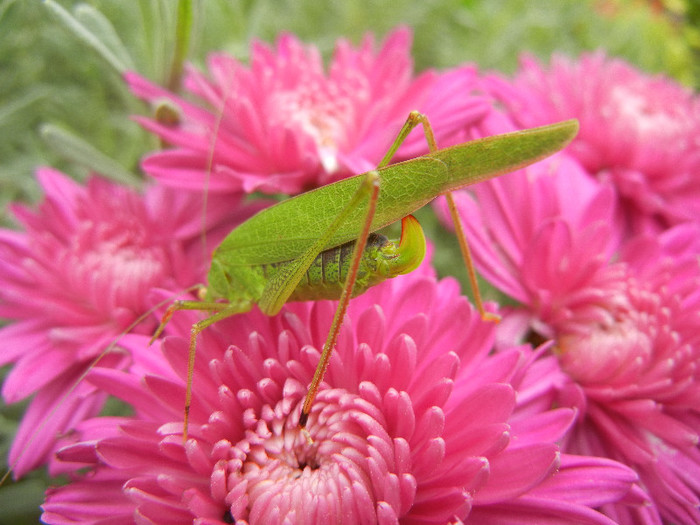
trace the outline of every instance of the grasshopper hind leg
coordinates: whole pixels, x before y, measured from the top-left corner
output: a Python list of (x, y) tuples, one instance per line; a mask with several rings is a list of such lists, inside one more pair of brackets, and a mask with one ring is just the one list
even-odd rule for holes
[[(355, 282), (360, 258), (370, 232), (370, 226), (375, 213), (381, 180), (377, 179), (364, 181), (371, 189), (364, 192), (367, 201), (365, 218), (362, 229), (358, 236), (352, 257), (351, 267), (346, 280), (327, 339), (324, 345), (320, 360), (303, 404), (298, 425), (306, 432), (307, 440), (311, 440), (305, 429), (310, 413), (312, 405), (328, 365), (331, 353), (336, 344), (340, 326), (343, 320)], [(436, 142), (432, 128), (427, 117), (417, 111), (412, 111), (409, 115), (394, 141), (387, 152), (378, 165), (378, 169), (388, 165), (401, 145), (415, 127), (421, 125), (431, 154), (437, 150)], [(475, 296), (476, 305), (482, 319), (489, 321), (498, 321), (500, 317), (485, 311), (477, 283), (469, 250), (464, 234), (462, 225), (457, 214), (453, 213), (462, 253)], [(454, 208), (452, 194), (448, 191), (445, 195)], [(347, 207), (360, 205), (356, 202), (349, 203)], [(358, 189), (355, 200), (362, 190)]]
[[(455, 229), (455, 232), (467, 273), (468, 280), (474, 296), (474, 301), (482, 320), (489, 322), (500, 322), (500, 316), (486, 311), (478, 284), (470, 249), (465, 234), (463, 224), (456, 207), (452, 192), (444, 192)], [(433, 130), (427, 117), (416, 111), (412, 111), (409, 116), (391, 148), (380, 164), (380, 167), (388, 163), (400, 145), (414, 127), (422, 125), (425, 138), (431, 153), (438, 150)]]

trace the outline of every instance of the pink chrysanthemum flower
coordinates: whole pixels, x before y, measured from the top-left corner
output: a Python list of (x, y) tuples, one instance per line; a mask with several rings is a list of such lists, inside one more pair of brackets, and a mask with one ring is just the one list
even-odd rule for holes
[[(245, 66), (229, 55), (211, 55), (208, 65), (210, 78), (190, 68), (183, 86), (200, 101), (193, 104), (130, 72), (125, 77), (135, 95), (156, 105), (168, 101), (180, 110), (179, 124), (165, 124), (139, 117), (139, 123), (174, 147), (154, 154), (144, 160), (142, 169), (166, 184), (199, 189), (207, 186), (213, 191), (235, 191), (296, 194), (341, 178), (374, 168), (386, 152), (411, 110), (423, 111), (430, 118), (440, 143), (445, 144), (455, 140), (470, 123), (480, 120), (490, 109), (485, 97), (468, 95), (476, 86), (476, 71), (467, 67), (443, 74), (428, 71), (414, 78), (410, 53), (411, 35), (407, 29), (392, 32), (378, 52), (373, 51), (373, 40), (368, 35), (359, 49), (354, 49), (345, 41), (339, 42), (326, 74), (317, 48), (304, 45), (291, 35), (280, 36), (275, 50), (257, 42), (252, 45), (250, 66)], [(400, 151), (404, 158), (428, 152), (424, 138), (416, 131)]]
[(552, 404), (577, 407), (581, 414), (563, 449), (568, 452), (610, 457), (635, 468), (655, 505), (642, 508), (610, 506), (605, 511), (620, 523), (662, 523), (688, 524), (700, 522), (700, 454), (697, 447), (700, 435), (700, 268), (700, 230), (694, 222), (678, 226), (659, 235), (644, 234), (631, 239), (621, 239), (619, 223), (615, 218), (615, 201), (613, 189), (591, 179), (573, 160), (561, 155), (554, 159), (474, 188), (476, 200), (461, 193), (458, 204), (467, 222), (474, 256), (483, 274), (494, 284), (522, 304), (505, 317), (500, 338), (509, 345), (516, 337), (554, 338), (556, 358), (561, 368), (561, 383), (551, 391)]
[(518, 125), (528, 127), (549, 123), (569, 118), (577, 118), (581, 124), (578, 136), (567, 150), (579, 160), (589, 173), (604, 181), (611, 181), (622, 199), (624, 212), (633, 231), (643, 231), (650, 228), (654, 231), (687, 220), (697, 220), (700, 210), (700, 102), (691, 91), (662, 76), (647, 76), (619, 59), (608, 59), (601, 53), (584, 55), (576, 62), (555, 56), (547, 70), (532, 58), (523, 58), (520, 72), (512, 82), (494, 76), (486, 80), (487, 89), (503, 102)]
[[(515, 379), (534, 386), (536, 378), (525, 379), (526, 347), (492, 355), (493, 326), (482, 322), (459, 292), (456, 283), (413, 274), (376, 287), (352, 302), (324, 382), (306, 426), (314, 442), (310, 445), (298, 427), (300, 409), (333, 313), (333, 302), (289, 304), (279, 316), (269, 318), (256, 311), (220, 322), (202, 332), (198, 345), (189, 441), (181, 444), (184, 385), (189, 329), (196, 316), (180, 311), (161, 347), (167, 363), (156, 355), (133, 351), (139, 360), (129, 373), (106, 369), (94, 373), (91, 381), (134, 405), (135, 418), (85, 422), (81, 442), (63, 449), (59, 456), (67, 462), (95, 467), (91, 474), (48, 493), (43, 518), (46, 523), (234, 523), (458, 523), (474, 514), (480, 524), (508, 523), (612, 523), (589, 507), (625, 498), (636, 476), (616, 462), (560, 456), (555, 443), (571, 424), (573, 413), (568, 409), (516, 414)], [(133, 335), (128, 344), (143, 347), (145, 338)]]
[[(202, 281), (207, 263), (199, 234), (201, 227), (201, 195), (150, 186), (143, 196), (130, 189), (96, 178), (83, 187), (55, 170), (39, 169), (37, 176), (47, 196), (37, 211), (18, 205), (13, 207), (14, 215), (25, 231), (0, 230), (0, 317), (15, 322), (0, 329), (3, 347), (0, 357), (0, 365), (15, 364), (3, 383), (2, 393), (6, 402), (12, 403), (36, 394), (25, 414), (9, 455), (17, 476), (44, 462), (53, 444), (54, 436), (99, 409), (105, 396), (95, 395), (84, 383), (65, 400), (63, 398), (95, 357), (152, 306), (148, 291), (155, 287), (177, 291)], [(245, 209), (215, 199), (210, 202), (207, 216), (212, 226), (211, 239), (221, 237), (214, 230), (229, 219), (233, 225), (243, 218)], [(115, 352), (102, 362), (116, 367), (125, 355)], [(152, 316), (135, 330), (145, 333), (153, 329), (156, 318)], [(31, 440), (31, 454), (25, 449)]]

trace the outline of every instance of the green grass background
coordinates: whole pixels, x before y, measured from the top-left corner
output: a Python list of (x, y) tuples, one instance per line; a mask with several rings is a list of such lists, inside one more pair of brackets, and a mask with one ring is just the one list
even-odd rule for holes
[[(482, 70), (515, 71), (519, 53), (530, 52), (546, 60), (554, 52), (575, 56), (586, 50), (605, 49), (610, 55), (621, 56), (645, 71), (664, 73), (691, 87), (698, 85), (698, 62), (700, 9), (694, 0), (645, 1), (641, 0), (433, 0), (416, 1), (348, 0), (321, 2), (314, 0), (204, 0), (178, 3), (174, 0), (96, 0), (87, 2), (24, 0), (0, 0), (0, 226), (12, 227), (11, 217), (4, 211), (9, 201), (38, 201), (41, 197), (32, 175), (37, 165), (55, 166), (81, 181), (93, 169), (119, 180), (137, 184), (141, 176), (137, 165), (142, 154), (157, 147), (157, 143), (128, 118), (146, 109), (127, 92), (119, 72), (125, 68), (134, 69), (157, 82), (166, 83), (178, 53), (178, 8), (191, 6), (192, 20), (186, 58), (201, 67), (209, 50), (225, 50), (245, 61), (252, 38), (272, 42), (281, 31), (289, 31), (319, 47), (325, 57), (329, 57), (339, 36), (357, 43), (366, 32), (374, 33), (378, 41), (399, 23), (413, 28), (416, 70), (448, 67), (467, 62), (477, 63)], [(0, 524), (37, 523), (43, 492), (49, 481), (42, 473), (36, 473), (19, 482), (0, 487)], [(0, 451), (3, 461), (22, 409), (22, 405), (0, 409)], [(464, 272), (448, 262), (459, 258), (453, 242), (442, 237), (428, 217), (428, 229), (448, 263), (440, 268), (443, 273)]]

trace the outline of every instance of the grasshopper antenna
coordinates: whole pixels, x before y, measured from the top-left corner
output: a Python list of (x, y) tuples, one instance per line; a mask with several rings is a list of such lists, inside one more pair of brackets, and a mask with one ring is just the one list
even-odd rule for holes
[(222, 96), (220, 107), (218, 109), (212, 132), (213, 136), (210, 142), (207, 155), (206, 172), (203, 188), (202, 210), (201, 219), (201, 243), (206, 257), (207, 238), (206, 231), (209, 190), (214, 162), (214, 157), (219, 137), (219, 133), (224, 116), (226, 104), (232, 91), (231, 83), (233, 83), (232, 79), (228, 83), (225, 91)]

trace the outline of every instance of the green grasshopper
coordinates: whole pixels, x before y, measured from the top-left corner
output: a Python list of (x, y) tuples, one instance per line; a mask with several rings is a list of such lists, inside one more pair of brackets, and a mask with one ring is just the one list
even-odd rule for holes
[[(208, 286), (200, 289), (200, 300), (175, 301), (166, 311), (152, 341), (160, 335), (176, 310), (203, 310), (211, 315), (193, 325), (190, 338), (184, 418), (183, 441), (187, 438), (197, 335), (208, 326), (230, 316), (246, 312), (256, 305), (267, 315), (276, 315), (287, 301), (340, 299), (316, 370), (301, 411), (299, 425), (305, 431), (312, 404), (324, 375), (350, 299), (382, 281), (412, 271), (420, 264), (425, 252), (425, 240), (420, 225), (410, 214), (440, 195), (446, 195), (479, 311), (485, 320), (499, 319), (484, 310), (460, 219), (450, 192), (526, 166), (559, 151), (572, 140), (579, 128), (576, 120), (486, 138), (438, 150), (430, 124), (424, 115), (412, 111), (390, 148), (375, 170), (348, 178), (288, 199), (260, 212), (233, 230), (214, 251), (208, 276)], [(411, 130), (421, 123), (430, 149), (428, 155), (392, 165), (390, 161)], [(402, 233), (398, 243), (372, 233), (401, 219)]]

